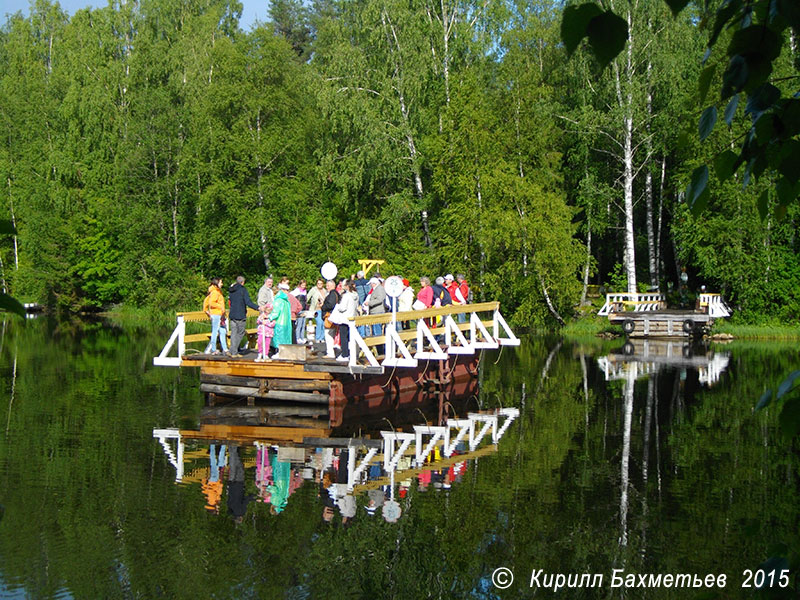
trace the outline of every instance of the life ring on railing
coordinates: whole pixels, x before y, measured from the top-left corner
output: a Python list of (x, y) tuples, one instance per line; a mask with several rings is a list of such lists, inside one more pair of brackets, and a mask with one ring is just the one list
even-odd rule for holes
[(635, 322), (631, 319), (625, 319), (623, 322), (622, 327), (624, 332), (629, 335), (630, 334), (634, 332), (635, 328)]
[(695, 322), (691, 319), (686, 319), (683, 323), (682, 327), (684, 332), (688, 334), (691, 334), (694, 330), (695, 326)]

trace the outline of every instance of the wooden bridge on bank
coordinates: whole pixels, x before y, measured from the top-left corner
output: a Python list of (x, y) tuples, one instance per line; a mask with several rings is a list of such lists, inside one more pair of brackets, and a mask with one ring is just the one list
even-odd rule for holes
[(686, 338), (702, 332), (711, 327), (715, 319), (730, 316), (731, 310), (725, 303), (720, 294), (704, 293), (698, 295), (697, 302), (694, 310), (680, 310), (667, 308), (664, 295), (660, 293), (612, 293), (606, 295), (606, 300), (597, 315), (606, 316), (612, 324), (621, 325), (626, 335), (632, 338)]

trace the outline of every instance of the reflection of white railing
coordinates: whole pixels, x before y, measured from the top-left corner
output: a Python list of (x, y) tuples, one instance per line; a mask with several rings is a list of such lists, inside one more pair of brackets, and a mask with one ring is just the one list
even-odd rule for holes
[(699, 295), (698, 299), (699, 303), (699, 308), (701, 312), (706, 312), (706, 307), (709, 316), (716, 318), (721, 317), (729, 317), (731, 314), (731, 310), (723, 300), (720, 294), (703, 293)]
[(621, 362), (612, 362), (605, 356), (597, 359), (599, 368), (603, 371), (605, 380), (607, 381), (618, 380), (627, 380), (631, 378), (637, 379), (654, 373), (660, 369), (664, 364), (653, 362), (638, 361), (634, 360)]
[(663, 294), (659, 293), (613, 293), (606, 295), (606, 301), (602, 308), (598, 311), (598, 315), (605, 316), (612, 312), (629, 308), (632, 308), (634, 312), (645, 312), (654, 311), (665, 307)]
[[(347, 489), (352, 490), (358, 481), (366, 476), (366, 471), (376, 457), (382, 460), (383, 470), (390, 475), (395, 473), (402, 458), (410, 454), (412, 468), (421, 468), (438, 447), (445, 458), (453, 456), (459, 443), (463, 442), (468, 444), (470, 452), (474, 451), (486, 440), (491, 440), (491, 444), (497, 444), (520, 413), (518, 408), (501, 408), (492, 413), (469, 413), (466, 419), (448, 419), (445, 426), (416, 425), (413, 432), (381, 431), (382, 441), (379, 447), (373, 446), (367, 447), (355, 440), (349, 448)], [(184, 442), (179, 429), (153, 429), (153, 437), (158, 439), (170, 464), (176, 469), (176, 480), (181, 481), (184, 475)], [(174, 452), (169, 443), (173, 439), (178, 443)], [(382, 459), (378, 454), (379, 449), (383, 450)], [(258, 448), (263, 442), (253, 442)]]
[[(504, 408), (491, 413), (469, 413), (467, 419), (448, 419), (445, 426), (414, 425), (414, 433), (406, 432), (382, 431), (383, 445), (383, 470), (390, 475), (395, 472), (402, 457), (408, 453), (413, 456), (412, 467), (420, 468), (438, 447), (443, 456), (448, 458), (452, 456), (460, 442), (468, 443), (469, 451), (474, 451), (487, 437), (490, 432), (491, 444), (497, 444), (514, 420), (519, 416), (520, 412), (518, 408)], [(352, 490), (356, 483), (359, 475), (364, 472), (376, 455), (375, 448), (365, 449), (365, 454), (359, 461), (357, 457), (360, 448), (354, 447), (350, 449), (348, 472), (348, 489)]]
[[(184, 449), (185, 445), (183, 441), (179, 430), (175, 429), (153, 429), (153, 437), (158, 439), (170, 463), (176, 470), (176, 481), (182, 480), (184, 472)], [(176, 440), (176, 452), (173, 452), (168, 442), (171, 438)]]
[[(368, 317), (359, 317), (347, 323), (350, 333), (349, 344), (350, 366), (358, 366), (359, 355), (363, 355), (370, 366), (415, 367), (420, 359), (446, 360), (451, 354), (473, 354), (480, 349), (493, 349), (503, 345), (517, 346), (521, 343), (500, 313), (498, 302), (490, 302), (395, 313)], [(197, 313), (182, 313), (177, 315), (177, 324), (170, 337), (158, 356), (152, 360), (155, 366), (181, 366), (187, 340), (204, 336), (186, 336), (186, 320), (199, 320), (189, 316)], [(385, 325), (385, 335), (376, 337), (362, 337), (356, 328), (366, 322), (368, 328), (372, 323)], [(379, 363), (373, 351), (376, 345), (385, 345), (385, 358)], [(401, 330), (400, 324), (416, 320), (416, 328)], [(467, 318), (466, 323), (457, 323), (453, 316), (464, 314)], [(441, 319), (442, 323), (439, 327), (430, 326), (425, 322), (431, 320)], [(482, 312), (491, 312), (491, 319), (484, 321), (477, 315)], [(417, 342), (413, 354), (406, 344), (413, 340)], [(177, 356), (169, 356), (177, 345)]]
[(698, 368), (699, 376), (699, 383), (710, 386), (716, 384), (719, 380), (721, 375), (727, 368), (729, 361), (729, 353), (716, 353), (711, 361), (706, 366)]
[(625, 357), (617, 356), (604, 356), (597, 359), (598, 366), (603, 373), (606, 381), (637, 379), (651, 375), (663, 368), (688, 368), (697, 369), (699, 382), (710, 386), (716, 384), (727, 367), (729, 362), (729, 353), (714, 353), (713, 356), (706, 355), (682, 356), (681, 352), (672, 356), (668, 346), (668, 352), (662, 355), (654, 356), (649, 356), (646, 352)]

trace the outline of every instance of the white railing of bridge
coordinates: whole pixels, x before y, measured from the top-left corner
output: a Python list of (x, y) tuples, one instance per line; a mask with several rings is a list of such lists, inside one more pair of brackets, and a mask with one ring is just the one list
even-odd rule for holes
[[(376, 358), (367, 339), (361, 336), (354, 321), (348, 323), (350, 333), (349, 366), (358, 366), (359, 352), (363, 354), (370, 366), (397, 367), (416, 367), (420, 359), (435, 360), (445, 360), (452, 354), (474, 354), (477, 349), (495, 349), (504, 345), (517, 346), (521, 343), (500, 313), (499, 307), (492, 310), (491, 334), (477, 313), (486, 310), (477, 305), (475, 311), (461, 311), (469, 316), (469, 327), (463, 331), (461, 326), (453, 318), (453, 314), (442, 314), (444, 332), (438, 340), (429, 327), (424, 318), (417, 318), (414, 355), (401, 336), (402, 330), (398, 326), (399, 320), (395, 319), (385, 324), (385, 357), (380, 363)], [(414, 313), (400, 313), (408, 321), (407, 317)], [(429, 311), (419, 311), (424, 314)], [(469, 338), (463, 334), (469, 333)]]
[(615, 307), (620, 307), (631, 306), (634, 312), (645, 312), (654, 311), (665, 307), (665, 301), (663, 293), (612, 293), (606, 295), (606, 300), (604, 304), (598, 312), (598, 315), (607, 316), (611, 312), (615, 312)]
[[(359, 366), (359, 358), (362, 354), (371, 367), (416, 367), (420, 359), (446, 360), (451, 354), (472, 354), (481, 349), (492, 349), (507, 345), (517, 346), (521, 343), (500, 313), (498, 301), (457, 307), (405, 312), (382, 316), (385, 326), (385, 356), (380, 363), (372, 350), (376, 344), (358, 333), (356, 321), (351, 320), (347, 325), (350, 331), (349, 346), (349, 366)], [(174, 330), (158, 356), (154, 357), (153, 364), (157, 366), (180, 367), (186, 350), (186, 319), (179, 313)], [(416, 347), (413, 355), (406, 344), (407, 332), (400, 330), (398, 323), (416, 320)], [(430, 318), (442, 318), (444, 330), (438, 340), (425, 321)], [(453, 317), (458, 314), (468, 315), (468, 323), (458, 324)], [(491, 321), (485, 322), (479, 318), (478, 313), (491, 312)], [(170, 355), (176, 347), (177, 355)]]
[(702, 293), (698, 297), (700, 311), (703, 312), (707, 311), (710, 316), (716, 318), (729, 317), (732, 312), (722, 298), (720, 294)]

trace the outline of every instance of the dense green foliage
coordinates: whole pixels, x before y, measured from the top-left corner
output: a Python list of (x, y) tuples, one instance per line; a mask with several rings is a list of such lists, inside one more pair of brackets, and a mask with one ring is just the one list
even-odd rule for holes
[[(269, 21), (245, 33), (237, 26), (241, 6), (233, 0), (139, 0), (66, 15), (57, 4), (36, 0), (29, 16), (11, 15), (0, 30), (0, 217), (14, 221), (18, 234), (0, 239), (0, 276), (13, 296), (65, 307), (100, 307), (117, 303), (186, 308), (197, 307), (209, 276), (249, 275), (251, 285), (264, 273), (312, 278), (326, 259), (353, 273), (358, 258), (386, 258), (389, 270), (410, 277), (464, 271), (480, 297), (502, 300), (517, 324), (546, 325), (571, 315), (581, 296), (581, 278), (604, 284), (624, 258), (620, 148), (626, 135), (634, 150), (630, 192), (637, 200), (632, 214), (639, 279), (667, 285), (686, 267), (692, 288), (702, 283), (722, 292), (751, 318), (762, 314), (795, 321), (800, 313), (797, 205), (791, 205), (780, 224), (758, 219), (768, 175), (744, 189), (732, 180), (709, 187), (709, 205), (721, 208), (696, 216), (687, 210), (682, 193), (692, 169), (707, 158), (696, 140), (700, 64), (704, 43), (692, 14), (672, 17), (662, 0), (638, 1), (632, 25), (631, 61), (621, 81), (617, 58), (605, 70), (574, 40), (567, 50), (560, 42), (561, 13), (552, 3), (534, 0), (378, 2), (374, 0), (272, 3)], [(773, 77), (795, 74), (796, 38), (784, 27)], [(723, 148), (749, 129), (750, 115), (731, 113), (729, 132), (718, 126), (707, 139)]]

